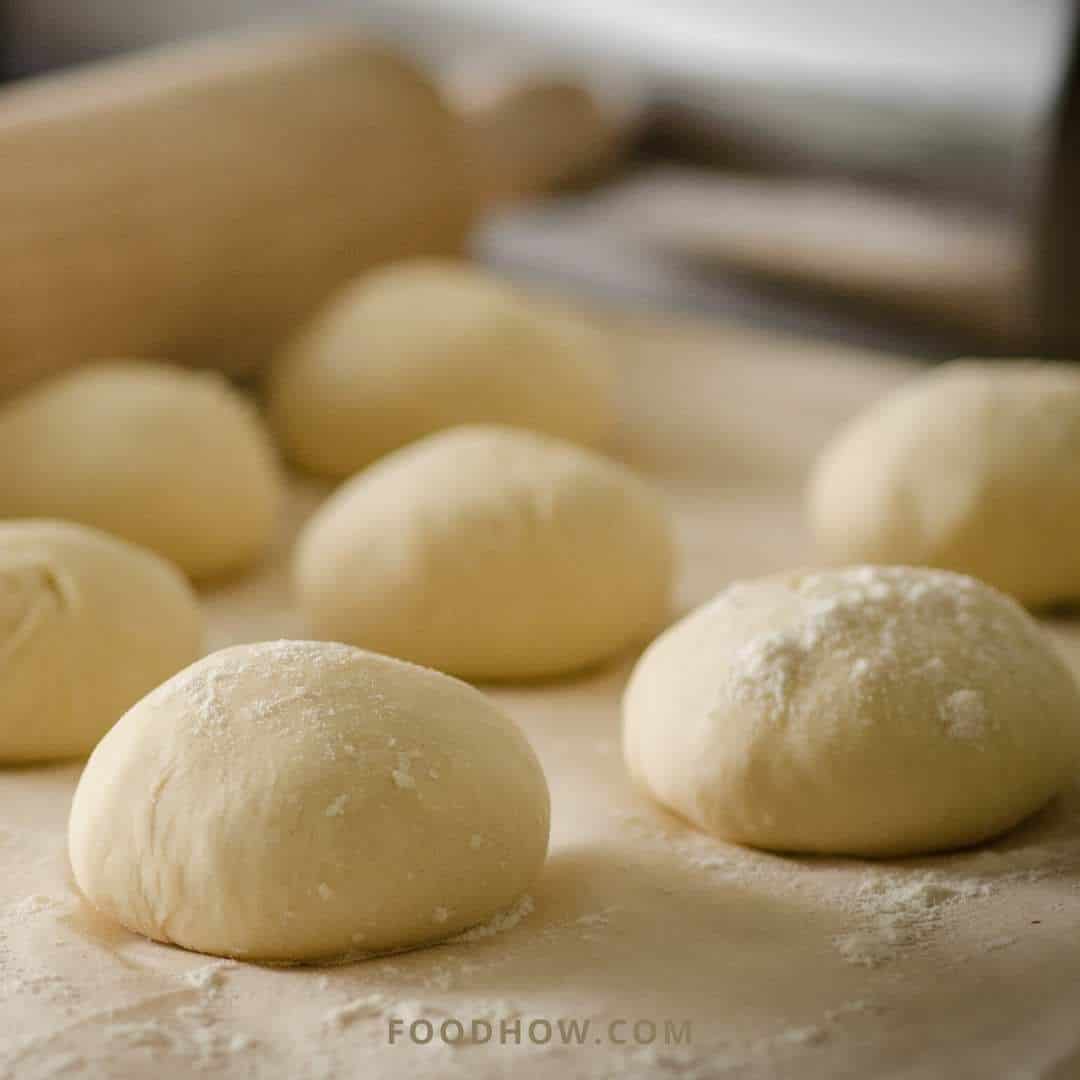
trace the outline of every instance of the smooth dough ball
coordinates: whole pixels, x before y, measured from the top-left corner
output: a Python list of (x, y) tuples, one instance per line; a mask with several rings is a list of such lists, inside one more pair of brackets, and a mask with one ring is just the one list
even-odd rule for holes
[(394, 449), (438, 430), (465, 423), (495, 422), (533, 429), (587, 445), (600, 445), (614, 426), (613, 368), (601, 335), (571, 314), (548, 308), (501, 281), (463, 263), (417, 260), (368, 274), (338, 296), (286, 351), (274, 368), (269, 389), (270, 415), (283, 446), (298, 464), (317, 473), (344, 478)]
[(547, 853), (550, 799), (541, 767), (521, 731), (484, 694), (442, 674), (339, 644), (280, 640), (218, 651), (171, 679), (131, 709), (98, 746), (82, 775), (71, 810), (68, 846), (76, 883), (95, 907), (140, 934), (201, 952), (269, 961), (303, 961), (404, 949), (444, 939), (492, 917), (518, 900), (538, 875)]
[(24, 521), (0, 524), (0, 742), (0, 764), (71, 758), (87, 754), (124, 712), (152, 688), (194, 660), (201, 652), (203, 622), (198, 602), (186, 580), (171, 565), (150, 552), (90, 528), (62, 522)]
[(950, 364), (905, 386), (861, 416), (831, 442), (814, 468), (809, 499), (813, 527), (823, 553), (836, 562), (904, 563), (935, 566), (975, 575), (1032, 607), (1080, 597), (1080, 372), (1068, 366), (1025, 362), (962, 362)]
[(439, 433), (392, 454), (350, 481), (318, 511), (299, 540), (295, 560), (295, 578), (301, 605), (316, 634), (392, 654), (476, 680), (524, 679), (549, 676), (587, 667), (650, 635), (667, 615), (673, 570), (673, 545), (668, 519), (659, 496), (631, 471), (588, 450), (529, 432), (498, 427), (470, 426)]
[(258, 558), (272, 536), (279, 498), (279, 477), (273, 447), (251, 404), (218, 373), (196, 372), (151, 362), (117, 361), (86, 366), (37, 385), (0, 407), (0, 517), (48, 517), (72, 520), (97, 527), (154, 550), (177, 564), (192, 578), (205, 578), (238, 570)]
[(1080, 695), (1073, 677), (1031, 618), (1012, 600), (971, 578), (944, 571), (901, 567), (860, 567), (736, 583), (662, 635), (648, 650), (634, 672), (624, 700), (624, 753), (632, 777), (664, 805), (718, 837), (772, 850), (863, 856), (894, 856), (961, 847), (1003, 832), (1042, 806), (1075, 774), (1080, 760)]

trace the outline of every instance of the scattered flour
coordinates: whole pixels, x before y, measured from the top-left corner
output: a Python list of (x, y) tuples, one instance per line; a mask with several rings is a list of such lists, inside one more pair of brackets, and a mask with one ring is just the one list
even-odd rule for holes
[[(623, 814), (618, 819), (636, 840), (675, 855), (683, 864), (713, 880), (756, 885), (761, 888), (813, 895), (820, 901), (849, 913), (851, 927), (831, 940), (845, 962), (873, 969), (897, 959), (907, 950), (918, 948), (942, 923), (947, 913), (960, 905), (989, 897), (1003, 884), (1033, 882), (1047, 876), (1080, 867), (1080, 803), (1073, 812), (1074, 824), (1061, 828), (1058, 838), (1002, 852), (989, 847), (948, 856), (948, 870), (905, 869), (847, 859), (793, 859), (731, 844), (687, 828), (674, 827), (645, 814)], [(850, 871), (857, 866), (865, 869), (853, 885), (849, 883)]]
[(126, 1048), (144, 1048), (170, 1050), (176, 1048), (179, 1036), (162, 1021), (156, 1020), (135, 1022), (125, 1022), (108, 1024), (104, 1027), (103, 1034), (106, 1042), (123, 1043)]
[(195, 988), (206, 992), (212, 995), (220, 991), (225, 981), (225, 970), (230, 965), (222, 963), (212, 963), (186, 972), (182, 977), (184, 982)]
[(987, 713), (982, 697), (976, 690), (962, 689), (949, 694), (939, 707), (939, 714), (944, 724), (946, 732), (952, 738), (968, 740), (978, 740), (987, 732)]
[(844, 1003), (834, 1009), (827, 1010), (825, 1014), (826, 1020), (834, 1022), (848, 1016), (867, 1013), (876, 1013), (884, 1011), (883, 1007), (867, 999), (855, 999)]
[(638, 1047), (626, 1051), (618, 1061), (617, 1068), (599, 1075), (616, 1076), (630, 1080), (651, 1080), (656, 1077), (669, 1077), (681, 1080), (712, 1080), (732, 1069), (736, 1069), (745, 1064), (745, 1057), (720, 1053), (706, 1056), (687, 1048), (660, 1047), (655, 1045)]
[(531, 896), (525, 894), (513, 908), (497, 914), (487, 922), (473, 927), (450, 939), (450, 943), (459, 942), (473, 942), (485, 939), (513, 929), (536, 908)]
[(141, 1052), (155, 1060), (162, 1054), (176, 1055), (202, 1067), (216, 1059), (243, 1052), (257, 1045), (257, 1040), (242, 1032), (217, 1032), (215, 1017), (203, 1007), (184, 1006), (175, 1011), (175, 1019), (160, 1018), (152, 1020), (108, 1023), (103, 1027), (103, 1035), (106, 1046), (112, 1048), (110, 1054), (117, 1052)]
[(61, 902), (40, 894), (33, 894), (13, 903), (5, 909), (4, 914), (17, 919), (22, 919), (57, 908), (62, 906)]
[(324, 1015), (323, 1022), (328, 1026), (343, 1029), (349, 1026), (358, 1020), (381, 1016), (387, 1007), (389, 1000), (385, 994), (376, 992), (357, 998), (330, 1010)]
[(829, 1034), (825, 1028), (817, 1025), (790, 1028), (783, 1031), (771, 1041), (777, 1044), (802, 1045), (818, 1045), (828, 1040)]
[(397, 756), (398, 766), (391, 771), (392, 778), (396, 786), (402, 789), (415, 789), (417, 785), (411, 771), (411, 755), (400, 751)]
[(602, 911), (593, 913), (587, 913), (580, 916), (574, 921), (576, 925), (587, 927), (596, 927), (609, 925), (610, 919), (609, 914), (619, 909), (610, 907)]
[(912, 876), (880, 872), (865, 877), (848, 899), (846, 906), (861, 919), (860, 929), (834, 937), (834, 945), (846, 961), (859, 966), (876, 967), (895, 959), (903, 949), (915, 945), (940, 922), (944, 909), (963, 902), (988, 896), (993, 891), (990, 883), (973, 879), (950, 881), (933, 872), (918, 873)]
[[(923, 679), (938, 697), (938, 712), (948, 737), (976, 742), (987, 733), (990, 721), (983, 698), (974, 690), (949, 685), (947, 668), (940, 656), (912, 654), (910, 646), (898, 648), (900, 620), (913, 617), (951, 626), (958, 635), (967, 632), (975, 582), (961, 575), (929, 571), (923, 579), (913, 584), (903, 573), (889, 567), (858, 567), (842, 573), (842, 591), (820, 594), (821, 576), (810, 573), (791, 586), (803, 599), (805, 614), (786, 629), (763, 634), (747, 642), (735, 655), (725, 688), (731, 702), (763, 706), (779, 717), (792, 705), (802, 665), (827, 658), (848, 663), (851, 687), (856, 694), (871, 693), (870, 686), (890, 681), (900, 669), (909, 678)], [(969, 642), (982, 664), (993, 666), (1006, 643), (983, 638)], [(716, 607), (738, 606), (741, 586), (733, 586), (716, 598)]]

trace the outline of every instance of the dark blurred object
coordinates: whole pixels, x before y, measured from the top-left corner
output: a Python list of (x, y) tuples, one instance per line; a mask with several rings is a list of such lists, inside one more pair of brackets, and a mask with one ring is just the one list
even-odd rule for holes
[(1080, 24), (1073, 28), (1069, 62), (1055, 116), (1046, 170), (1045, 193), (1040, 205), (1034, 275), (1034, 314), (1045, 349), (1052, 354), (1071, 355), (1080, 360)]

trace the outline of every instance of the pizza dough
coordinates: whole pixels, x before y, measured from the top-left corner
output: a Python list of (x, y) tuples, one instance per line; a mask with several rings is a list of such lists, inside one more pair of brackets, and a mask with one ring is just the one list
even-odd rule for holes
[(523, 734), (489, 699), (463, 683), (429, 670), (339, 644), (283, 641), (225, 648), (178, 674), (131, 709), (98, 746), (82, 775), (71, 810), (68, 847), (76, 882), (91, 904), (140, 934), (194, 950), (263, 961), (303, 961), (403, 949), (445, 939), (512, 906), (532, 884), (545, 859), (549, 827), (549, 795), (541, 767)]
[(148, 362), (118, 361), (89, 365), (40, 384), (0, 406), (0, 517), (46, 517), (67, 519), (95, 526), (156, 551), (198, 580), (238, 570), (256, 560), (271, 538), (279, 499), (279, 478), (274, 451), (253, 407), (219, 375)]
[(371, 648), (475, 680), (525, 679), (557, 675), (599, 662), (652, 633), (667, 615), (673, 570), (673, 544), (668, 519), (660, 497), (631, 471), (588, 450), (534, 433), (492, 426), (467, 426), (439, 433), (390, 455), (349, 482), (317, 512), (301, 536), (295, 556), (295, 579), (301, 606), (317, 635)]
[(698, 826), (725, 839), (773, 850), (866, 856), (906, 855), (970, 845), (1008, 829), (1042, 806), (1076, 773), (1080, 756), (1080, 695), (1073, 677), (1030, 617), (1010, 599), (971, 578), (943, 571), (897, 567), (858, 567), (817, 573), (792, 574), (733, 585), (662, 635), (647, 651), (632, 676), (624, 701), (624, 752), (632, 777), (661, 802)]
[(281, 442), (295, 462), (314, 472), (345, 478), (390, 451), (443, 428), (473, 422), (497, 422), (529, 428), (588, 445), (601, 444), (614, 426), (613, 369), (602, 335), (568, 313), (548, 308), (477, 268), (447, 261), (415, 260), (366, 275), (334, 299), (286, 351), (274, 368), (269, 389), (269, 411)]
[(828, 445), (814, 469), (809, 500), (813, 527), (823, 552), (833, 561), (924, 564), (973, 574), (1031, 606), (1080, 599), (1080, 371), (1070, 366), (1020, 362), (965, 362), (952, 363), (907, 385), (858, 418)]
[(0, 765), (84, 756), (120, 716), (145, 693), (199, 656), (204, 625), (198, 603), (189, 585), (174, 568), (156, 555), (93, 529), (61, 522), (24, 521), (0, 524), (0, 736)]

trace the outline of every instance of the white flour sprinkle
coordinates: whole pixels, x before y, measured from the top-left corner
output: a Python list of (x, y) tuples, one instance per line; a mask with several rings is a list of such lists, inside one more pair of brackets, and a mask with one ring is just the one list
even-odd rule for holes
[[(699, 832), (662, 823), (650, 815), (626, 814), (617, 817), (638, 844), (648, 843), (653, 850), (675, 856), (686, 868), (702, 873), (704, 881), (756, 882), (760, 888), (803, 894), (808, 887), (832, 907), (847, 915), (845, 931), (831, 936), (831, 943), (846, 963), (875, 969), (920, 948), (943, 927), (961, 905), (981, 902), (1009, 884), (1029, 884), (1080, 868), (1080, 790), (1073, 789), (1064, 796), (1069, 816), (1058, 825), (1055, 837), (1001, 851), (990, 847), (949, 856), (939, 871), (861, 863), (866, 872), (853, 884), (849, 884), (850, 860), (839, 860), (836, 865), (841, 880), (830, 879), (827, 860), (814, 875), (818, 882), (808, 883), (802, 863), (722, 841)], [(1018, 940), (1000, 933), (981, 944), (983, 950), (1006, 948)]]
[(326, 901), (330, 900), (334, 894), (332, 889), (324, 882), (320, 882), (317, 887), (317, 893), (321, 900)]
[(224, 969), (226, 965), (220, 964), (209, 964), (186, 972), (182, 977), (185, 982), (195, 988), (212, 994), (218, 991), (224, 983), (225, 979)]
[(775, 1037), (774, 1042), (783, 1044), (802, 1045), (817, 1045), (824, 1042), (828, 1039), (828, 1033), (826, 1029), (817, 1025), (790, 1028), (783, 1031)]
[(987, 727), (986, 709), (981, 695), (976, 691), (968, 689), (953, 691), (941, 704), (939, 712), (947, 734), (952, 738), (966, 740), (975, 740), (980, 738), (986, 733)]
[(514, 928), (535, 909), (535, 904), (531, 896), (527, 894), (522, 896), (514, 907), (496, 915), (487, 922), (471, 928), (451, 939), (452, 942), (473, 942), (489, 938)]
[(796, 669), (802, 657), (803, 649), (797, 637), (781, 633), (773, 633), (753, 639), (740, 649), (733, 664), (729, 689), (733, 703), (746, 703), (761, 702), (777, 710), (783, 710), (788, 702)]
[(860, 657), (854, 661), (851, 667), (851, 674), (853, 678), (860, 679), (866, 676), (871, 670), (872, 665), (868, 659), (864, 657)]
[(325, 816), (330, 817), (344, 816), (345, 808), (349, 798), (349, 794), (340, 794), (326, 807)]
[(359, 1019), (380, 1016), (389, 1002), (385, 994), (376, 992), (351, 1000), (343, 1005), (330, 1010), (322, 1017), (325, 1025), (344, 1029)]
[[(894, 680), (898, 674), (929, 683), (938, 699), (938, 710), (945, 732), (952, 738), (977, 741), (987, 733), (990, 723), (984, 699), (974, 690), (948, 685), (948, 669), (940, 655), (920, 655), (921, 638), (910, 646), (904, 628), (909, 619), (950, 628), (953, 633), (972, 636), (971, 645), (975, 658), (985, 665), (996, 664), (999, 645), (969, 618), (975, 584), (971, 578), (939, 571), (924, 571), (917, 580), (911, 580), (910, 571), (887, 567), (862, 567), (828, 576), (809, 574), (789, 585), (796, 597), (791, 626), (761, 634), (745, 643), (732, 658), (725, 691), (731, 703), (762, 707), (768, 716), (782, 717), (793, 704), (804, 664), (847, 664), (850, 690), (859, 698)], [(718, 611), (741, 604), (741, 591), (735, 586), (720, 595), (715, 602)], [(1001, 639), (1006, 642), (1009, 633), (1003, 629)]]
[(412, 755), (400, 751), (397, 756), (397, 768), (392, 770), (391, 775), (396, 786), (402, 789), (415, 789), (417, 784), (411, 772)]
[(172, 1050), (177, 1042), (177, 1036), (159, 1021), (152, 1020), (141, 1022), (114, 1023), (105, 1026), (104, 1033), (106, 1040), (110, 1042), (121, 1042), (130, 1048), (146, 1048)]
[(988, 896), (993, 890), (988, 883), (975, 880), (947, 881), (931, 872), (914, 877), (879, 874), (869, 876), (860, 883), (848, 905), (853, 912), (864, 919), (860, 929), (835, 937), (833, 943), (846, 962), (865, 967), (877, 967), (895, 958), (901, 950), (917, 943), (921, 937), (939, 923), (944, 909), (960, 902)]
[(9, 914), (20, 919), (41, 913), (60, 906), (60, 902), (42, 894), (33, 894), (13, 903), (5, 910), (5, 914)]

